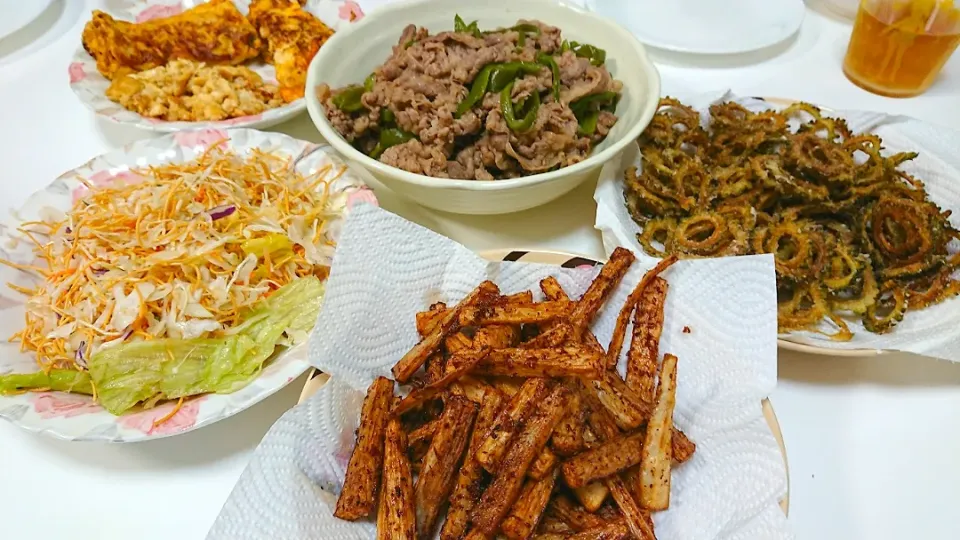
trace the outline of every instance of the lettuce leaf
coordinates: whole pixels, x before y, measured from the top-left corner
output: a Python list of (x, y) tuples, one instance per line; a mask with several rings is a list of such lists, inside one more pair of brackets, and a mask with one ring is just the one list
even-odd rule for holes
[[(259, 375), (265, 361), (273, 355), (279, 341), (288, 332), (292, 335), (310, 330), (317, 319), (325, 286), (318, 278), (310, 276), (298, 279), (277, 290), (243, 318), (243, 322), (223, 337), (184, 340), (166, 339), (131, 342), (100, 351), (87, 360), (89, 374), (67, 370), (53, 370), (49, 375), (40, 373), (0, 376), (0, 393), (39, 388), (89, 393), (91, 379), (97, 390), (98, 402), (107, 410), (116, 415), (122, 414), (141, 402), (185, 397), (206, 393), (231, 393), (247, 385)], [(76, 380), (68, 379), (71, 373)]]

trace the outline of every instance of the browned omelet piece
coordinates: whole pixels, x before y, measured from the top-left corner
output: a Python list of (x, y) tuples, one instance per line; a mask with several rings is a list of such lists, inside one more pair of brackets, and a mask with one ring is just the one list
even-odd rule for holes
[(84, 49), (95, 58), (99, 72), (111, 81), (117, 74), (141, 71), (164, 65), (170, 60), (185, 59), (212, 64), (238, 65), (260, 55), (261, 42), (253, 25), (236, 7), (231, 0), (212, 0), (170, 17), (139, 23), (120, 21), (101, 11), (94, 11), (92, 20), (87, 23), (81, 36)]
[(262, 58), (275, 67), (281, 95), (284, 100), (289, 102), (304, 96), (307, 69), (313, 57), (334, 31), (302, 7), (302, 2), (295, 0), (254, 0), (250, 5), (248, 18), (262, 39)]

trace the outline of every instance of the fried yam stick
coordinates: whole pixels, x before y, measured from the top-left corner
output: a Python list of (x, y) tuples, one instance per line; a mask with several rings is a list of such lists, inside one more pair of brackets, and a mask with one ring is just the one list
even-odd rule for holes
[(531, 465), (528, 471), (528, 476), (537, 480), (542, 479), (551, 474), (558, 465), (559, 459), (549, 448), (544, 448)]
[(550, 504), (550, 512), (559, 519), (565, 523), (573, 530), (579, 532), (603, 526), (605, 522), (602, 518), (588, 511), (580, 506), (563, 494), (559, 494), (553, 498)]
[(451, 496), (446, 518), (441, 529), (440, 540), (459, 540), (467, 530), (469, 515), (481, 494), (483, 471), (482, 465), (476, 460), (475, 455), (480, 445), (486, 437), (497, 418), (503, 405), (503, 399), (499, 393), (491, 393), (486, 395), (478, 413), (473, 431), (470, 437), (469, 447), (462, 466), (459, 472), (453, 492)]
[(555, 386), (533, 415), (526, 423), (501, 461), (496, 474), (471, 515), (472, 527), (487, 535), (494, 536), (518, 497), (529, 466), (546, 445), (554, 428), (566, 411), (569, 393), (563, 386)]
[(519, 348), (526, 349), (553, 348), (559, 347), (565, 344), (571, 336), (573, 331), (571, 326), (566, 323), (559, 323), (530, 340), (519, 345)]
[(428, 334), (439, 324), (447, 310), (446, 304), (442, 302), (438, 302), (431, 305), (428, 310), (416, 313), (416, 326), (419, 336), (424, 337)]
[(613, 476), (604, 480), (612, 497), (623, 515), (629, 529), (635, 538), (642, 540), (656, 540), (653, 528), (653, 523), (649, 513), (640, 508), (623, 479), (618, 476)]
[(561, 468), (564, 480), (569, 487), (574, 488), (581, 487), (589, 483), (621, 472), (639, 463), (645, 435), (641, 432), (613, 438), (598, 446), (581, 453), (565, 461)]
[(410, 392), (393, 411), (393, 414), (398, 416), (407, 412), (438, 396), (442, 392), (451, 384), (473, 370), (484, 358), (490, 354), (491, 349), (485, 348), (478, 350), (468, 350), (453, 356), (447, 364), (454, 369), (448, 369), (444, 376), (437, 380)]
[(394, 417), (387, 423), (384, 450), (383, 485), (382, 495), (386, 504), (386, 538), (393, 540), (416, 540), (416, 517), (411, 466), (406, 454), (407, 440), (399, 419)]
[(641, 400), (639, 396), (629, 389), (625, 383), (614, 370), (605, 370), (600, 378), (592, 382), (598, 398), (605, 408), (609, 411), (620, 428), (628, 431), (637, 428), (646, 422), (651, 411), (650, 406)]
[(426, 361), (429, 356), (437, 351), (443, 339), (459, 328), (458, 324), (461, 311), (484, 298), (498, 293), (498, 288), (492, 282), (484, 281), (454, 308), (448, 311), (442, 320), (408, 352), (401, 358), (393, 368), (392, 372), (396, 380), (401, 383), (406, 383)]
[(677, 261), (677, 257), (673, 254), (660, 261), (653, 269), (646, 272), (628, 298), (619, 312), (607, 351), (607, 365), (612, 368), (618, 364), (622, 347), (630, 317), (648, 285), (651, 281)]
[(453, 488), (457, 477), (457, 472), (472, 429), (477, 410), (473, 403), (465, 399), (454, 396), (447, 400), (440, 421), (440, 425), (435, 434), (423, 462), (415, 487), (415, 504), (417, 516), (417, 530), (420, 538), (432, 538), (438, 516)]
[[(602, 356), (582, 346), (576, 345), (566, 345), (562, 347), (547, 349), (503, 349), (491, 352), (476, 368), (476, 372), (481, 374), (526, 377), (577, 377), (587, 379), (597, 379), (602, 371)], [(454, 362), (448, 362), (448, 371)]]
[(570, 301), (515, 303), (499, 304), (482, 307), (473, 307), (463, 309), (460, 315), (460, 321), (462, 325), (477, 324), (482, 326), (494, 324), (508, 324), (512, 325), (540, 323), (564, 317), (569, 313), (573, 306)]
[(368, 516), (374, 509), (381, 478), (381, 474), (384, 455), (384, 438), (393, 398), (394, 382), (379, 376), (369, 388), (362, 406), (356, 444), (350, 458), (345, 476), (343, 487), (337, 502), (334, 514), (338, 518), (352, 521)]
[(477, 329), (476, 333), (473, 340), (474, 347), (479, 348), (486, 346), (495, 349), (499, 349), (515, 347), (519, 344), (520, 334), (519, 327), (508, 325), (491, 325)]
[(475, 458), (485, 469), (491, 472), (495, 472), (502, 457), (513, 439), (525, 421), (536, 408), (538, 402), (547, 391), (547, 380), (534, 378), (526, 381), (498, 416), (491, 428), (475, 451)]
[(617, 519), (619, 520), (604, 524), (598, 527), (586, 530), (569, 536), (567, 540), (628, 540), (634, 537), (624, 519)]
[(444, 348), (449, 355), (454, 355), (463, 351), (474, 348), (474, 340), (461, 331), (450, 334), (443, 339)]
[(600, 481), (596, 481), (579, 488), (574, 488), (574, 494), (583, 507), (591, 512), (595, 512), (601, 508), (609, 494), (609, 490), (605, 484)]
[(517, 540), (530, 538), (536, 529), (542, 517), (556, 483), (557, 473), (555, 469), (551, 473), (539, 480), (528, 479), (510, 513), (500, 526), (501, 531), (508, 539)]
[[(563, 289), (558, 281), (553, 276), (549, 276), (540, 281), (540, 287), (546, 298), (554, 301), (569, 300), (569, 297)], [(593, 350), (605, 354), (603, 347), (592, 331), (586, 330), (582, 333), (584, 343)], [(571, 335), (573, 335), (571, 327)]]
[[(551, 439), (551, 445), (555, 452), (562, 456), (568, 456), (576, 454), (582, 451), (585, 447), (585, 442), (583, 436), (583, 412), (580, 405), (579, 393), (572, 391), (571, 408), (555, 429), (554, 433)], [(573, 386), (568, 384), (568, 389)]]
[(537, 534), (543, 534), (552, 533), (564, 535), (568, 535), (574, 532), (567, 524), (547, 511), (541, 520), (541, 522), (537, 529)]
[(669, 507), (670, 497), (672, 450), (671, 440), (672, 434), (672, 419), (676, 400), (677, 358), (670, 354), (666, 354), (660, 367), (657, 402), (647, 428), (641, 460), (641, 505), (648, 510), (665, 510)]
[(482, 403), (487, 393), (492, 392), (498, 392), (495, 388), (470, 376), (465, 376), (450, 386), (450, 391), (455, 395), (464, 397), (475, 403)]
[(659, 276), (652, 280), (642, 294), (635, 312), (631, 343), (628, 352), (626, 375), (626, 383), (645, 403), (652, 404), (654, 399), (655, 381), (659, 355), (659, 343), (663, 329), (665, 301), (668, 289), (668, 282)]
[(588, 328), (597, 312), (612, 292), (620, 282), (635, 259), (635, 256), (628, 250), (618, 246), (609, 258), (608, 262), (602, 267), (599, 273), (572, 310), (569, 319), (574, 329), (574, 337), (578, 339)]

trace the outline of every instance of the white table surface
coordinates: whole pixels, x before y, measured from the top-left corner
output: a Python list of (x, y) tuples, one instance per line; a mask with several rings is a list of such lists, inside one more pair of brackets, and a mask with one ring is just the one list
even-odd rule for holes
[[(864, 359), (832, 359), (783, 352), (780, 356), (780, 385), (771, 398), (781, 421), (789, 457), (791, 488), (790, 521), (800, 539), (955, 539), (960, 491), (960, 366), (904, 354)], [(59, 442), (0, 424), (0, 538), (143, 539), (201, 539), (261, 437), (275, 420), (297, 401), (302, 379), (272, 397), (233, 418), (189, 434), (153, 442), (124, 445)], [(115, 126), (96, 119), (75, 99), (67, 85), (66, 68), (94, 0), (59, 0), (29, 27), (0, 42), (0, 207), (14, 206), (62, 172), (114, 147), (151, 134)], [(925, 96), (898, 101), (868, 94), (848, 82), (839, 70), (850, 24), (811, 4), (802, 29), (794, 39), (772, 49), (744, 57), (706, 59), (663, 53), (654, 55), (663, 76), (665, 94), (689, 88), (707, 90), (729, 87), (742, 94), (798, 98), (839, 108), (865, 108), (906, 114), (950, 127), (960, 122), (960, 54), (948, 65), (940, 80)], [(593, 229), (592, 186), (586, 185), (548, 206), (511, 216), (463, 217), (418, 210), (381, 191), (383, 205), (478, 250), (493, 248), (541, 248), (601, 256), (599, 236)], [(319, 139), (306, 115), (274, 129), (307, 139)]]

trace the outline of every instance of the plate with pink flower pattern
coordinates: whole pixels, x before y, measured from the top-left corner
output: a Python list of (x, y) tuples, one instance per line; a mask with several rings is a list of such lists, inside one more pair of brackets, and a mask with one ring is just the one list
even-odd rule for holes
[[(79, 43), (68, 69), (69, 85), (82, 103), (98, 115), (113, 122), (153, 131), (170, 132), (191, 129), (224, 129), (232, 127), (251, 127), (264, 128), (289, 120), (303, 112), (306, 106), (303, 97), (286, 101), (275, 96), (269, 108), (251, 105), (251, 92), (240, 85), (235, 98), (214, 99), (221, 110), (215, 114), (225, 119), (216, 121), (171, 121), (164, 118), (177, 116), (168, 113), (173, 106), (164, 105), (138, 106), (142, 110), (157, 117), (142, 115), (107, 97), (107, 90), (113, 82), (98, 71), (96, 59)], [(122, 24), (155, 21), (180, 14), (192, 7), (211, 0), (107, 0), (100, 10), (114, 20), (107, 23), (111, 28), (101, 31), (98, 40), (114, 42), (102, 36), (123, 34)], [(306, 0), (301, 8), (335, 31), (362, 18), (364, 13), (355, 0)], [(256, 73), (267, 85), (277, 85), (276, 68), (263, 60), (267, 47), (265, 38), (261, 47), (261, 54), (243, 65)], [(206, 93), (214, 83), (191, 76), (188, 83), (183, 83), (184, 69), (172, 70), (173, 63), (167, 65), (170, 74), (165, 80), (177, 79), (179, 84)], [(164, 83), (150, 85), (136, 92), (127, 91), (131, 104), (170, 86)], [(240, 14), (236, 17), (245, 17), (253, 0), (232, 0)], [(186, 103), (182, 96), (171, 100), (180, 103)], [(240, 77), (235, 74), (229, 74), (227, 80)], [(198, 110), (199, 106), (183, 107)], [(216, 84), (221, 85), (225, 79), (220, 79)], [(250, 32), (257, 32), (251, 25)]]
[[(96, 186), (143, 191), (145, 170), (172, 164), (189, 164), (217, 149), (240, 160), (253, 156), (271, 156), (279, 170), (295, 169), (305, 184), (320, 185), (317, 178), (324, 177), (323, 206), (312, 213), (323, 218), (312, 237), (323, 260), (308, 260), (309, 277), (326, 275), (319, 269), (331, 263), (333, 247), (345, 217), (356, 204), (377, 204), (377, 200), (364, 181), (366, 173), (349, 168), (330, 147), (291, 138), (287, 135), (239, 128), (227, 131), (211, 129), (178, 132), (136, 142), (95, 158), (60, 176), (0, 223), (0, 281), (18, 288), (0, 288), (0, 390), (11, 391), (1, 383), (12, 374), (40, 374), (35, 351), (19, 342), (5, 340), (25, 328), (26, 313), (37, 310), (27, 302), (31, 288), (56, 289), (50, 272), (37, 272), (49, 268), (37, 251), (55, 245), (59, 228), (30, 228), (29, 224), (62, 222), (100, 234), (80, 221), (63, 221), (76, 218), (78, 209), (101, 203)], [(113, 442), (131, 442), (170, 436), (195, 429), (238, 413), (286, 386), (309, 367), (303, 342), (306, 334), (297, 339), (290, 337), (291, 348), (282, 348), (229, 393), (212, 393), (134, 406), (118, 417), (102, 407), (102, 397), (48, 390), (42, 384), (30, 391), (0, 395), (0, 416), (24, 429), (64, 440), (93, 440)], [(105, 328), (99, 316), (75, 310), (65, 315), (78, 323), (86, 316), (85, 324)], [(80, 353), (84, 346), (81, 342), (72, 368), (82, 375), (92, 363)], [(221, 219), (214, 213), (232, 214), (220, 206), (200, 211), (195, 217), (215, 221)], [(104, 285), (113, 314), (119, 309), (122, 293)], [(123, 266), (104, 271), (102, 263), (93, 272), (92, 284), (116, 271), (128, 272)], [(174, 206), (165, 221), (194, 223)], [(208, 202), (194, 185), (187, 200)], [(97, 388), (92, 370), (87, 380), (90, 387)], [(64, 233), (80, 238), (80, 234), (68, 226)], [(55, 328), (62, 328), (60, 313), (56, 310)], [(139, 341), (125, 332), (119, 341)], [(296, 240), (291, 249), (301, 248), (302, 240)], [(262, 264), (255, 256), (253, 268), (259, 268)], [(265, 208), (263, 200), (250, 208)], [(45, 327), (38, 335), (47, 336)], [(66, 257), (73, 262), (72, 251)], [(143, 295), (137, 305), (144, 305)], [(266, 302), (271, 294), (263, 293)]]

